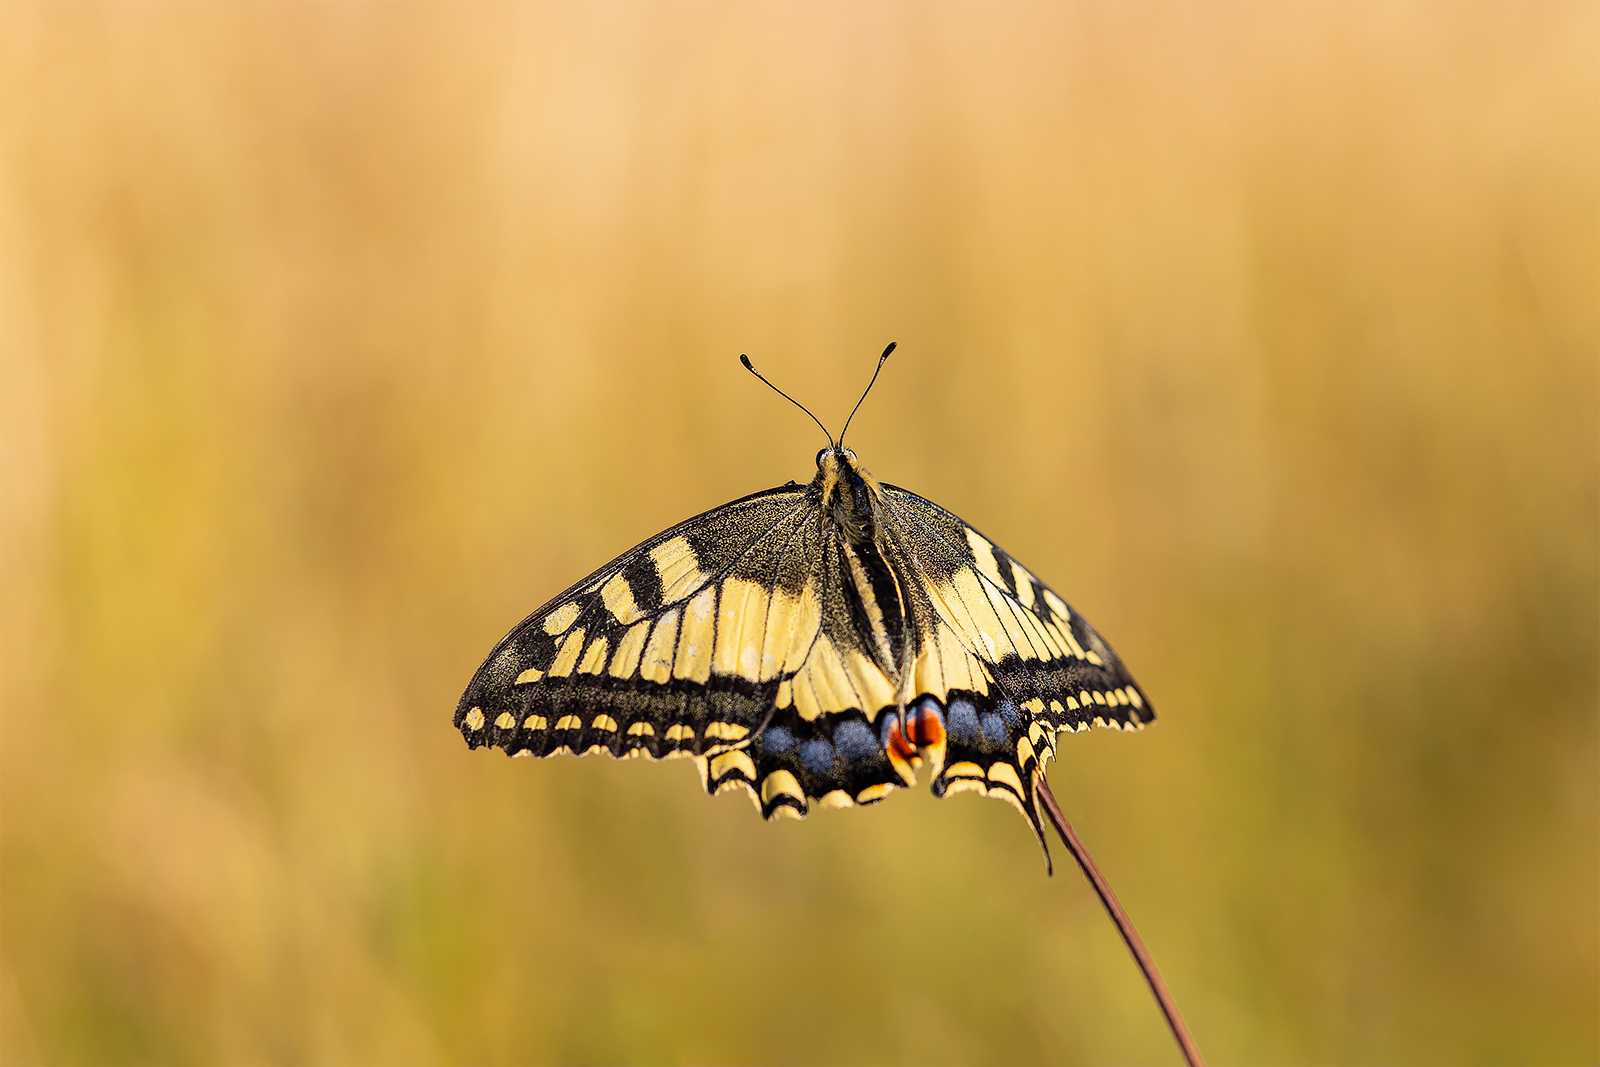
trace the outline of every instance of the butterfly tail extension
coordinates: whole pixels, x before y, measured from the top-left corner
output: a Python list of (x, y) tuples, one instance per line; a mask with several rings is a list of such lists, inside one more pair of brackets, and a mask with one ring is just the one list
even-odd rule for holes
[(942, 710), (946, 736), (944, 764), (930, 785), (936, 797), (969, 791), (1009, 802), (1026, 819), (1038, 839), (1049, 871), (1053, 866), (1039, 806), (1037, 783), (1044, 769), (1034, 741), (1045, 733), (1032, 716), (1008, 697), (956, 691)]

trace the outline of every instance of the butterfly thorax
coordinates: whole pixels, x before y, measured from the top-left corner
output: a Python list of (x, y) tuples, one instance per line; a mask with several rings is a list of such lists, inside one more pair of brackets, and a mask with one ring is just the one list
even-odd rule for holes
[(822, 515), (833, 521), (852, 545), (872, 541), (876, 536), (882, 502), (882, 487), (860, 463), (853, 451), (840, 447), (830, 447), (819, 452), (817, 459), (818, 473), (812, 484), (820, 494)]
[(836, 549), (824, 549), (825, 557), (836, 551), (840, 569), (847, 578), (840, 590), (846, 602), (858, 644), (897, 687), (916, 648), (907, 616), (912, 607), (907, 602), (903, 579), (891, 561), (896, 554), (885, 526), (883, 489), (850, 450), (836, 446), (818, 452), (818, 473), (809, 490), (818, 498), (818, 521), (828, 528), (824, 540), (835, 538)]

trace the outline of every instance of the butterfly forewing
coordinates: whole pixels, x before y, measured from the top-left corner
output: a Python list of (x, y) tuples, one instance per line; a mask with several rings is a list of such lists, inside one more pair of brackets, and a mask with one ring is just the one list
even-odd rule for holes
[(778, 680), (759, 671), (759, 651), (805, 622), (787, 608), (804, 577), (791, 546), (802, 539), (806, 508), (802, 489), (784, 488), (754, 495), (691, 519), (626, 553), (546, 604), (508, 634), (480, 669), (459, 704), (454, 721), (471, 745), (492, 744), (514, 755), (542, 756), (600, 748), (618, 756), (635, 754), (658, 758), (699, 754), (741, 740), (761, 725), (772, 705)]

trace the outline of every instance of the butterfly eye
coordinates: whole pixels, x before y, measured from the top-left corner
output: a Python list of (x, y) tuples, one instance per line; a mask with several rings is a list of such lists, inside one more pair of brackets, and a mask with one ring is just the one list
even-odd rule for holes
[(827, 447), (819, 450), (816, 456), (815, 462), (818, 468), (820, 469), (824, 455), (830, 450)]

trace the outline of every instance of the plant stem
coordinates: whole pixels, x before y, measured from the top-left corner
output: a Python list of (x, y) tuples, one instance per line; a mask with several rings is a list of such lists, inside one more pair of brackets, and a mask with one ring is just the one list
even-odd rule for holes
[(1062, 812), (1042, 774), (1037, 778), (1037, 789), (1045, 809), (1062, 840), (1095, 890), (1139, 966), (1187, 1063), (1192, 1067), (1204, 1067), (1203, 1059), (1161, 976), (1132, 923)]

